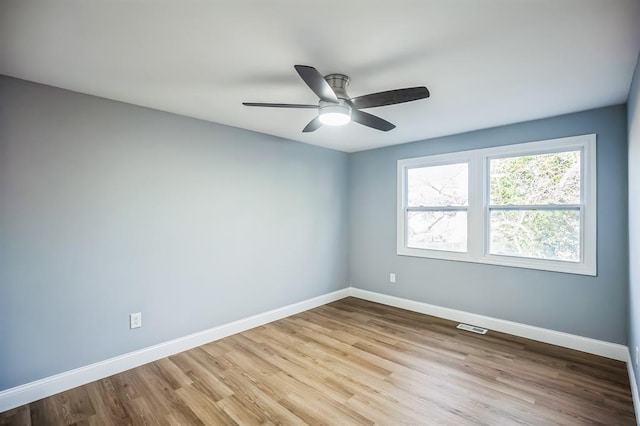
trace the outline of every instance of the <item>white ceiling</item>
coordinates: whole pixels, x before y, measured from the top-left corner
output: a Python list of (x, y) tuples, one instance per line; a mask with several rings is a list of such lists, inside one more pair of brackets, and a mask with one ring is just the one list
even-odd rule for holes
[[(325, 0), (201, 0), (154, 1), (150, 0), (0, 0), (0, 73), (32, 81), (350, 152), (622, 103), (626, 100), (640, 45), (640, 0)], [(318, 101), (292, 68), (296, 64), (312, 65), (324, 74), (338, 72), (351, 76), (350, 96), (425, 84), (431, 92), (430, 99), (366, 110), (398, 125), (396, 129), (385, 133), (354, 124), (303, 134), (301, 130), (313, 117), (316, 111), (244, 107), (241, 101), (297, 103), (314, 103)]]

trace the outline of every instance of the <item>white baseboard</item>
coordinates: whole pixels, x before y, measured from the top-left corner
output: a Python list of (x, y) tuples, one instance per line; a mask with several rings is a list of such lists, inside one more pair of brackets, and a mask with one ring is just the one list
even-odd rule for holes
[(349, 296), (349, 288), (330, 293), (219, 326), (109, 359), (8, 389), (0, 392), (0, 413), (19, 406), (53, 395), (57, 393), (101, 379), (204, 344), (269, 323)]
[(636, 414), (636, 424), (640, 426), (640, 418), (639, 414), (640, 406), (640, 396), (638, 392), (637, 382), (635, 376), (632, 359), (630, 347), (627, 353), (627, 367), (629, 378), (632, 396), (635, 414)]
[(628, 357), (628, 350), (626, 346), (552, 330), (466, 312), (374, 292), (351, 287), (349, 294), (354, 297), (446, 319), (478, 326), (492, 330), (551, 344), (581, 351), (626, 362)]

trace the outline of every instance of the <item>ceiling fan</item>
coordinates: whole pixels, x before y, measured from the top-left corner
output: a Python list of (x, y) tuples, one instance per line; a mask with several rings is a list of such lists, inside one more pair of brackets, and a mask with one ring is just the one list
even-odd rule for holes
[(343, 74), (329, 74), (323, 77), (314, 67), (303, 65), (295, 65), (294, 67), (302, 79), (313, 92), (319, 97), (318, 105), (304, 104), (264, 103), (242, 102), (247, 106), (264, 107), (318, 109), (318, 115), (306, 125), (302, 132), (312, 132), (324, 125), (336, 126), (346, 124), (351, 121), (382, 131), (389, 131), (397, 126), (381, 118), (363, 111), (363, 109), (402, 103), (428, 98), (430, 94), (427, 88), (423, 86), (386, 91), (350, 98), (346, 91), (350, 78)]

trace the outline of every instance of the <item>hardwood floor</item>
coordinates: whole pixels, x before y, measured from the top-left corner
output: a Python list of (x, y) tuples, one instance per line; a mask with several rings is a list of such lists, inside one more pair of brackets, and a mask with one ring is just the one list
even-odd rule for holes
[(458, 330), (452, 322), (352, 298), (348, 298), (227, 338), (0, 414), (0, 425), (77, 425), (172, 424), (178, 425), (275, 424), (349, 424), (548, 425), (635, 425), (635, 419), (625, 363), (490, 331), (484, 336)]

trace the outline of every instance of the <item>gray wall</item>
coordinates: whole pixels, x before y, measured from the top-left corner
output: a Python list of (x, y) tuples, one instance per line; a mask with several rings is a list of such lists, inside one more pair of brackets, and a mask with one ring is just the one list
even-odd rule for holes
[[(8, 388), (345, 287), (348, 283), (347, 154), (0, 76), (0, 390)], [(142, 311), (143, 328), (129, 331), (127, 314)]]
[[(628, 262), (627, 239), (627, 134), (625, 105), (579, 113), (357, 153), (350, 156), (350, 277), (352, 286), (418, 301), (617, 343), (626, 343)], [(436, 260), (396, 255), (396, 166), (399, 159), (463, 150), (563, 137), (597, 132), (598, 202), (598, 276), (594, 277), (470, 263)], [(396, 272), (397, 284), (388, 284), (389, 272)]]
[[(640, 57), (639, 57), (631, 87), (628, 102), (628, 142), (629, 190), (629, 318), (629, 327), (628, 344), (633, 360), (635, 357), (634, 352), (636, 347), (640, 346), (640, 103)], [(634, 370), (637, 382), (640, 383), (640, 367), (634, 363)]]

